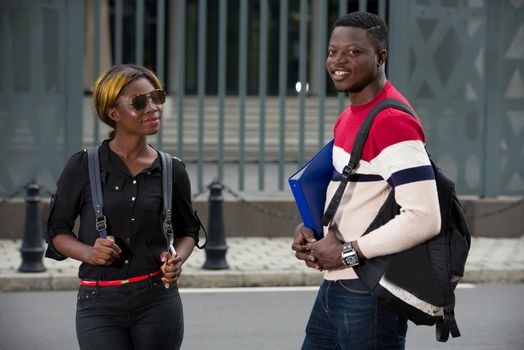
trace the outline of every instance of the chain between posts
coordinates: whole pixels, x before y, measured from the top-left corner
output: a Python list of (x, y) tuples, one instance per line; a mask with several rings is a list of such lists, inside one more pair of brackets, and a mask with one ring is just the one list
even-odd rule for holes
[[(0, 197), (0, 205), (3, 204), (7, 203), (18, 196), (21, 193), (26, 190), (28, 186), (31, 182), (28, 182), (28, 183), (22, 186), (21, 186), (10, 194), (5, 197)], [(46, 187), (42, 185), (38, 185), (40, 189), (40, 193), (42, 193), (50, 198), (53, 194), (53, 192)]]
[[(226, 185), (221, 183), (225, 191), (231, 195), (240, 202), (260, 213), (273, 217), (286, 220), (292, 220), (294, 221), (301, 220), (299, 216), (295, 214), (289, 213), (283, 213), (279, 211), (271, 209), (267, 207), (249, 201)], [(193, 195), (193, 199), (197, 197), (206, 192), (208, 186), (199, 189), (197, 193)]]
[(479, 220), (487, 218), (501, 214), (514, 208), (517, 207), (524, 202), (524, 197), (519, 200), (515, 202), (509, 204), (503, 207), (496, 210), (491, 211), (474, 215), (466, 215), (466, 219), (470, 220), (474, 220), (478, 219)]
[[(271, 209), (249, 201), (226, 185), (222, 184), (224, 190), (238, 200), (256, 211), (269, 216), (287, 220), (291, 220), (296, 221), (301, 219), (299, 215), (288, 213), (283, 213), (279, 211)], [(519, 200), (515, 202), (509, 204), (501, 208), (495, 210), (474, 215), (466, 215), (467, 220), (479, 220), (484, 219), (501, 214), (521, 205), (524, 201), (524, 197)], [(207, 186), (199, 189), (199, 191), (193, 195), (193, 199), (199, 196), (207, 191)]]
[[(285, 213), (262, 206), (249, 201), (226, 185), (222, 184), (224, 190), (238, 200), (256, 211), (266, 215), (282, 219), (295, 221), (301, 219), (298, 215), (290, 213)], [(501, 214), (521, 205), (524, 201), (524, 197), (517, 201), (495, 210), (473, 215), (466, 215), (467, 220), (480, 220)], [(28, 184), (21, 186), (6, 197), (0, 197), (0, 205), (7, 203), (17, 196), (26, 189)], [(197, 192), (192, 195), (193, 200), (194, 199), (207, 192), (209, 184), (208, 186), (201, 187)], [(53, 195), (53, 192), (44, 186), (41, 186), (41, 193), (50, 197)]]

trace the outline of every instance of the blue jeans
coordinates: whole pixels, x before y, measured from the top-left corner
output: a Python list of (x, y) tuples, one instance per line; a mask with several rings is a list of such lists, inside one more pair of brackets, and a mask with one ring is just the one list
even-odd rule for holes
[(324, 280), (320, 287), (306, 329), (306, 335), (301, 350), (339, 350), (356, 349), (360, 350), (369, 349), (377, 350), (388, 349), (404, 349), (407, 329), (407, 320), (399, 317), (383, 308), (358, 279), (331, 281)]
[(179, 349), (181, 345), (183, 336), (183, 313), (181, 301), (176, 284), (167, 289), (164, 286), (158, 275), (151, 279), (121, 286), (109, 287), (92, 287), (80, 286), (77, 300), (76, 323), (77, 337), (81, 349), (143, 350), (150, 349)]

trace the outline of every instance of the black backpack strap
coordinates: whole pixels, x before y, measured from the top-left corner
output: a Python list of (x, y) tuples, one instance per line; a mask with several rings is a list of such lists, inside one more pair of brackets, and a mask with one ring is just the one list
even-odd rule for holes
[(195, 246), (199, 249), (203, 249), (206, 247), (208, 238), (207, 232), (205, 228), (197, 214), (196, 209), (194, 212), (194, 215), (199, 225), (200, 229), (204, 232), (205, 238), (205, 240), (203, 244), (198, 244)]
[(162, 182), (163, 204), (163, 221), (162, 225), (167, 244), (167, 248), (171, 255), (175, 257), (176, 253), (173, 245), (174, 239), (174, 232), (172, 224), (172, 204), (173, 182), (173, 158), (167, 153), (162, 151), (158, 151), (161, 158), (162, 168)]
[(348, 182), (351, 175), (355, 172), (361, 157), (362, 151), (366, 140), (369, 134), (371, 126), (378, 113), (387, 108), (392, 107), (403, 111), (415, 117), (415, 114), (410, 107), (401, 101), (394, 99), (384, 99), (372, 108), (361, 125), (355, 138), (349, 162), (343, 169), (341, 181), (326, 210), (322, 219), (322, 225), (327, 226), (330, 224), (334, 217), (339, 205)]
[(436, 337), (437, 341), (442, 342), (446, 342), (449, 337), (450, 332), (453, 338), (462, 336), (461, 335), (457, 325), (454, 313), (454, 308), (455, 304), (454, 300), (454, 296), (452, 295), (450, 300), (445, 300), (444, 313), (443, 317), (438, 319), (436, 325)]
[(107, 238), (107, 223), (106, 218), (103, 212), (104, 203), (102, 189), (100, 168), (98, 147), (87, 148), (89, 178), (91, 191), (92, 203), (95, 214), (96, 228), (100, 238)]
[[(160, 155), (162, 164), (162, 175), (163, 209), (163, 230), (166, 238), (168, 251), (173, 255), (177, 254), (173, 245), (174, 239), (174, 231), (172, 223), (173, 214), (172, 209), (173, 178), (173, 159), (170, 154), (162, 151), (158, 151)], [(206, 238), (204, 244), (200, 245), (196, 244), (197, 248), (202, 249), (207, 245), (207, 233), (198, 216), (195, 210), (194, 215), (200, 227), (204, 232)]]

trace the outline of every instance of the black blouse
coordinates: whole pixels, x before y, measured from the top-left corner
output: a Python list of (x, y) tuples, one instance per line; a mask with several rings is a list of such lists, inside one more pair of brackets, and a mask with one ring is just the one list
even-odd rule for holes
[[(166, 250), (166, 240), (161, 226), (163, 205), (162, 198), (161, 168), (160, 155), (149, 168), (145, 169), (133, 178), (127, 167), (120, 157), (111, 151), (106, 139), (99, 148), (102, 187), (104, 199), (104, 211), (108, 225), (108, 235), (115, 236), (116, 243), (122, 250), (121, 257), (110, 266), (95, 266), (84, 263), (80, 264), (79, 275), (80, 279), (105, 280), (124, 279), (157, 271), (161, 265), (160, 253)], [(77, 238), (88, 245), (93, 245), (98, 236), (95, 226), (95, 217), (92, 204), (88, 171), (87, 151), (81, 151), (71, 157), (64, 169), (57, 184), (57, 190), (51, 202), (47, 226), (48, 243), (56, 234), (73, 233), (76, 218), (80, 216)], [(198, 243), (199, 222), (192, 207), (189, 177), (182, 162), (173, 158), (173, 225), (175, 237), (190, 236)]]

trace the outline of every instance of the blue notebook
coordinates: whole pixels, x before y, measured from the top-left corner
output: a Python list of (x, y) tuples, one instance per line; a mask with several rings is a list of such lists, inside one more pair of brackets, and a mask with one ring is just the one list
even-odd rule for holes
[(333, 141), (332, 139), (313, 157), (288, 179), (294, 197), (301, 216), (305, 226), (312, 229), (315, 233), (315, 237), (320, 240), (323, 236), (323, 227), (321, 221), (324, 211), (326, 196), (326, 190), (328, 185), (331, 180), (333, 173), (332, 157)]

